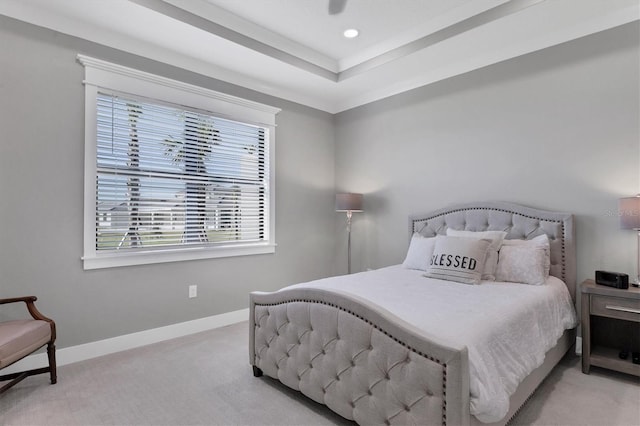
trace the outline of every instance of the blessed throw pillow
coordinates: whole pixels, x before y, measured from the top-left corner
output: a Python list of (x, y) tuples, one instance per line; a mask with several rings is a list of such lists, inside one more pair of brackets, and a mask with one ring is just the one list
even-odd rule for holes
[(436, 237), (428, 238), (416, 233), (412, 236), (405, 260), (402, 265), (408, 269), (413, 269), (425, 271), (428, 269), (430, 260), (435, 246)]
[(491, 243), (488, 250), (482, 273), (482, 280), (488, 280), (493, 281), (497, 278), (495, 276), (498, 260), (498, 252), (508, 232), (500, 231), (474, 231), (458, 230), (447, 228), (447, 235), (449, 236), (466, 237), (480, 239), (490, 239)]
[(530, 245), (506, 245), (501, 247), (496, 275), (496, 281), (512, 282), (536, 285), (540, 285), (544, 284), (548, 276), (545, 272), (546, 257), (544, 248), (540, 246)]
[(538, 247), (543, 249), (545, 254), (545, 260), (544, 267), (545, 279), (548, 278), (550, 267), (550, 244), (548, 236), (546, 234), (542, 234), (529, 240), (514, 239), (508, 240), (503, 240), (503, 246), (519, 246)]
[(428, 277), (471, 284), (476, 284), (480, 281), (487, 251), (492, 240), (461, 237), (443, 236), (437, 236), (433, 254), (430, 260), (430, 264), (426, 274), (423, 274)]

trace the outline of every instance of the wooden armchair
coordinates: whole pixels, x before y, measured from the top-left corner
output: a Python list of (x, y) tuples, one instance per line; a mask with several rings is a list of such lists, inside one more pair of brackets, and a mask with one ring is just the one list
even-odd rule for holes
[(55, 384), (57, 380), (55, 353), (55, 346), (56, 330), (54, 321), (41, 314), (36, 308), (34, 303), (37, 299), (34, 295), (25, 297), (0, 299), (0, 305), (12, 303), (24, 302), (33, 319), (15, 320), (0, 322), (0, 370), (14, 363), (39, 349), (47, 344), (47, 350), (49, 366), (47, 367), (4, 375), (0, 375), (0, 382), (10, 381), (0, 388), (0, 394), (4, 392), (28, 376), (50, 372), (51, 384)]

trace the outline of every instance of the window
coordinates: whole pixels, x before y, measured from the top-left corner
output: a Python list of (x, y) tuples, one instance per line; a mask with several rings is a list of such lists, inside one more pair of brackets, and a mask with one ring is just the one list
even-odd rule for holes
[(85, 246), (84, 269), (273, 252), (273, 193), (271, 163), (275, 115), (279, 110), (197, 87), (86, 57), (78, 56), (86, 72)]

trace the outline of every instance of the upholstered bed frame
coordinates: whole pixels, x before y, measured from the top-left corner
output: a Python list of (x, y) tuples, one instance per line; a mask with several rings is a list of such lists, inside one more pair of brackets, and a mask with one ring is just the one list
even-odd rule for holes
[[(483, 424), (470, 414), (468, 353), (465, 346), (453, 347), (429, 337), (428, 332), (417, 328), (367, 300), (337, 291), (298, 288), (271, 293), (253, 292), (250, 296), (249, 353), (255, 376), (267, 375), (278, 380), (337, 413), (360, 424), (403, 424), (456, 425)], [(575, 303), (576, 272), (574, 227), (572, 214), (545, 211), (503, 202), (483, 202), (457, 205), (409, 218), (409, 238), (416, 232), (426, 236), (445, 234), (447, 228), (473, 230), (502, 230), (508, 232), (507, 238), (530, 239), (543, 233), (548, 235), (551, 243), (551, 274), (564, 280)], [(568, 330), (547, 354), (544, 363), (525, 378), (511, 398), (509, 413), (498, 424), (506, 424), (573, 344), (576, 330)], [(411, 363), (413, 374), (400, 380), (391, 369), (401, 363)]]

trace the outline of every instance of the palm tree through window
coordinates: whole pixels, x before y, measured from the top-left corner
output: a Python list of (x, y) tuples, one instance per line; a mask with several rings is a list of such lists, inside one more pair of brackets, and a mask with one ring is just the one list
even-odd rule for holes
[(259, 241), (265, 238), (265, 213), (268, 189), (267, 148), (265, 142), (265, 128), (220, 118), (206, 112), (187, 109), (174, 105), (110, 93), (98, 93), (96, 207), (96, 251), (154, 249), (165, 247), (189, 247)]

